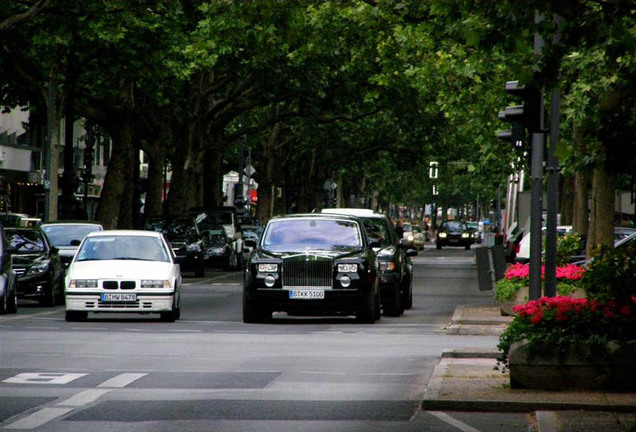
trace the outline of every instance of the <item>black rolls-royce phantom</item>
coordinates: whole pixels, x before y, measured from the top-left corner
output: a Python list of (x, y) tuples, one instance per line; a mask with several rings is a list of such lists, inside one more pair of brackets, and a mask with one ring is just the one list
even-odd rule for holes
[(271, 219), (265, 229), (258, 246), (251, 255), (245, 269), (243, 296), (243, 319), (247, 324), (271, 319), (273, 312), (285, 312), (295, 315), (354, 315), (359, 322), (374, 323), (380, 316), (380, 302), (378, 284), (379, 266), (377, 258), (360, 220), (354, 216), (315, 214), (290, 215)]

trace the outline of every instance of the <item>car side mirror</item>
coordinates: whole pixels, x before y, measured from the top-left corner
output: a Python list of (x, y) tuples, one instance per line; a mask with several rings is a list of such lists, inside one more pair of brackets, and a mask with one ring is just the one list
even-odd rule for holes
[(409, 248), (406, 251), (406, 255), (407, 257), (418, 256), (418, 251), (417, 249)]
[(252, 247), (256, 247), (256, 241), (255, 241), (251, 239), (246, 239), (244, 243), (245, 243), (245, 246)]

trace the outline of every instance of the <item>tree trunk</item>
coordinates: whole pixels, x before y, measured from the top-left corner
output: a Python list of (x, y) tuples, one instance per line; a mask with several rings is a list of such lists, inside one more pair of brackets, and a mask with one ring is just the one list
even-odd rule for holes
[(614, 216), (615, 189), (615, 176), (602, 168), (598, 168), (594, 170), (592, 189), (592, 213), (587, 245), (587, 255), (590, 256), (591, 252), (599, 245), (613, 246), (614, 240), (613, 230)]
[(203, 185), (203, 204), (205, 208), (219, 207), (223, 205), (223, 175), (222, 171), (223, 161), (223, 155), (225, 147), (224, 140), (222, 132), (217, 132), (210, 135), (211, 142), (207, 143), (204, 154)]
[(166, 157), (166, 149), (165, 144), (158, 142), (151, 146), (146, 153), (148, 157), (148, 173), (145, 204), (144, 207), (144, 218), (161, 216), (163, 213), (163, 206), (162, 201), (164, 182), (164, 172)]
[(183, 214), (193, 207), (200, 207), (203, 203), (202, 181), (203, 177), (203, 153), (200, 146), (201, 143), (197, 132), (192, 124), (184, 125), (183, 133), (181, 134), (183, 147), (175, 151), (172, 157), (172, 172), (170, 188), (167, 205), (166, 216), (171, 217), (178, 215)]
[(121, 203), (124, 198), (124, 190), (126, 182), (132, 172), (133, 152), (132, 140), (134, 131), (133, 123), (131, 115), (122, 115), (121, 121), (108, 127), (113, 146), (110, 159), (104, 181), (99, 203), (96, 214), (96, 219), (101, 222), (105, 229), (115, 229), (119, 227), (125, 227), (129, 222), (132, 223), (132, 219), (129, 221), (123, 221), (121, 226), (119, 220)]
[(565, 177), (561, 176), (561, 191), (559, 194), (559, 206), (561, 217), (561, 225), (573, 225), (574, 211), (574, 176), (569, 176)]

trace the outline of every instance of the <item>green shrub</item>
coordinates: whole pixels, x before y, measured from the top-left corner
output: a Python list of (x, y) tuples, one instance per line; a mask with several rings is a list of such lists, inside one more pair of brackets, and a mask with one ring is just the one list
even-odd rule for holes
[(593, 254), (594, 258), (588, 267), (582, 279), (581, 284), (588, 297), (603, 302), (614, 301), (618, 304), (631, 304), (632, 298), (636, 296), (636, 248), (631, 247), (623, 248), (615, 248), (601, 245)]

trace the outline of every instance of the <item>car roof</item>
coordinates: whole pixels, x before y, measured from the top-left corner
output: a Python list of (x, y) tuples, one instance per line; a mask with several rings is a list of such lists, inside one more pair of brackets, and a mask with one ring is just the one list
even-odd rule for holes
[(41, 227), (56, 226), (64, 225), (69, 226), (97, 226), (103, 228), (102, 224), (98, 222), (90, 221), (82, 222), (84, 221), (55, 221), (51, 222), (47, 222), (40, 225)]
[(86, 237), (114, 236), (137, 236), (144, 237), (161, 237), (162, 235), (161, 233), (153, 231), (139, 230), (106, 230), (102, 231), (97, 231), (89, 233)]
[(321, 212), (323, 214), (339, 214), (356, 216), (363, 217), (368, 217), (372, 216), (379, 217), (384, 217), (384, 215), (376, 212), (370, 209), (350, 208), (328, 208), (326, 209), (322, 209)]
[(357, 216), (338, 213), (331, 214), (317, 213), (301, 213), (297, 214), (291, 214), (276, 216), (269, 221), (289, 220), (298, 219), (323, 219), (327, 220), (331, 219), (348, 220), (356, 222), (360, 222), (360, 220)]

